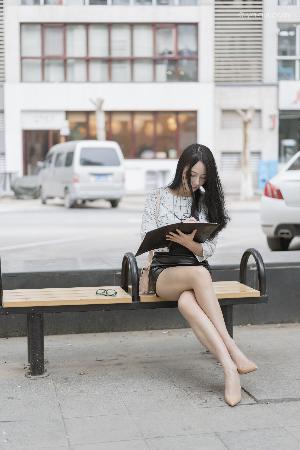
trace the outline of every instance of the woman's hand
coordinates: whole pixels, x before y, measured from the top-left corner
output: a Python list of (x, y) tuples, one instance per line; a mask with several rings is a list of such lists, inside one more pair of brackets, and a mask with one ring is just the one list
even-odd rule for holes
[[(176, 229), (177, 233), (173, 232), (169, 232), (166, 236), (166, 240), (168, 241), (175, 242), (189, 249), (194, 241), (194, 238), (197, 231), (196, 229), (191, 232), (192, 233), (187, 234), (183, 233), (178, 229)], [(195, 222), (197, 222), (196, 219)]]

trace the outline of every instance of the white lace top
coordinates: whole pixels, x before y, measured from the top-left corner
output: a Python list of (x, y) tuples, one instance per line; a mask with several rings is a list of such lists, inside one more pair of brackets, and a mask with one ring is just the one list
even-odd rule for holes
[[(191, 197), (174, 195), (166, 186), (161, 188), (152, 190), (146, 198), (144, 210), (142, 218), (141, 235), (142, 241), (147, 232), (152, 230), (169, 224), (178, 223), (182, 220), (189, 218), (191, 214), (192, 199)], [(203, 256), (195, 255), (200, 262), (212, 256), (215, 250), (218, 238), (216, 235), (213, 239), (209, 240), (209, 239), (202, 243), (203, 251)], [(208, 222), (207, 209), (200, 211), (199, 222)], [(168, 247), (154, 250), (159, 251), (169, 252)]]

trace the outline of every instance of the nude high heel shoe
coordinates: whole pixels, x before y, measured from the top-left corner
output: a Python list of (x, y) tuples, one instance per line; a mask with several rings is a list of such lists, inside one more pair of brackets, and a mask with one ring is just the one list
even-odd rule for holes
[[(238, 404), (241, 400), (241, 387), (239, 384), (239, 389), (235, 388), (234, 387), (234, 381), (232, 381), (228, 389), (228, 382), (227, 385), (227, 390), (226, 387), (226, 382), (225, 385), (225, 393), (224, 397), (227, 404), (232, 407)], [(237, 368), (234, 372), (233, 370), (231, 376), (236, 375), (238, 375), (238, 371)]]
[(258, 368), (256, 364), (254, 363), (251, 364), (253, 365), (246, 367), (248, 368), (237, 368), (239, 374), (246, 374), (257, 370)]

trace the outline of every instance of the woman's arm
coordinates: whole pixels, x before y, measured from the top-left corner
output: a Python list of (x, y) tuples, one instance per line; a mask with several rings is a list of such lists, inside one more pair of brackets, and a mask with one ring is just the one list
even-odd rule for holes
[(156, 211), (156, 208), (160, 205), (157, 205), (158, 194), (159, 194), (157, 189), (155, 189), (148, 194), (145, 201), (144, 212), (143, 210), (141, 229), (141, 239), (143, 240), (147, 232), (157, 228), (158, 226), (156, 220), (156, 216), (158, 215), (158, 211)]
[[(195, 250), (190, 249), (195, 255), (199, 262), (205, 260), (213, 255), (215, 251), (218, 239), (218, 236), (215, 236), (212, 240), (208, 239), (201, 244), (199, 244), (195, 242), (192, 243), (195, 244), (194, 249)], [(195, 246), (199, 246), (198, 248)]]

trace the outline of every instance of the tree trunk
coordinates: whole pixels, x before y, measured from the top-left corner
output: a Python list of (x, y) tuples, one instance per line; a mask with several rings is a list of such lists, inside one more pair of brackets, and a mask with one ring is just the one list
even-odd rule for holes
[(96, 125), (97, 139), (103, 141), (101, 140), (106, 140), (105, 118), (105, 114), (103, 110), (103, 107), (104, 99), (100, 98), (96, 98), (96, 100), (94, 100), (90, 99), (93, 104), (95, 105), (96, 119)]
[(254, 194), (253, 186), (252, 181), (252, 172), (250, 159), (249, 144), (249, 135), (255, 109), (251, 107), (245, 112), (239, 109), (238, 112), (242, 118), (243, 130), (243, 142), (241, 159), (240, 198), (242, 200), (246, 200), (252, 198)]

